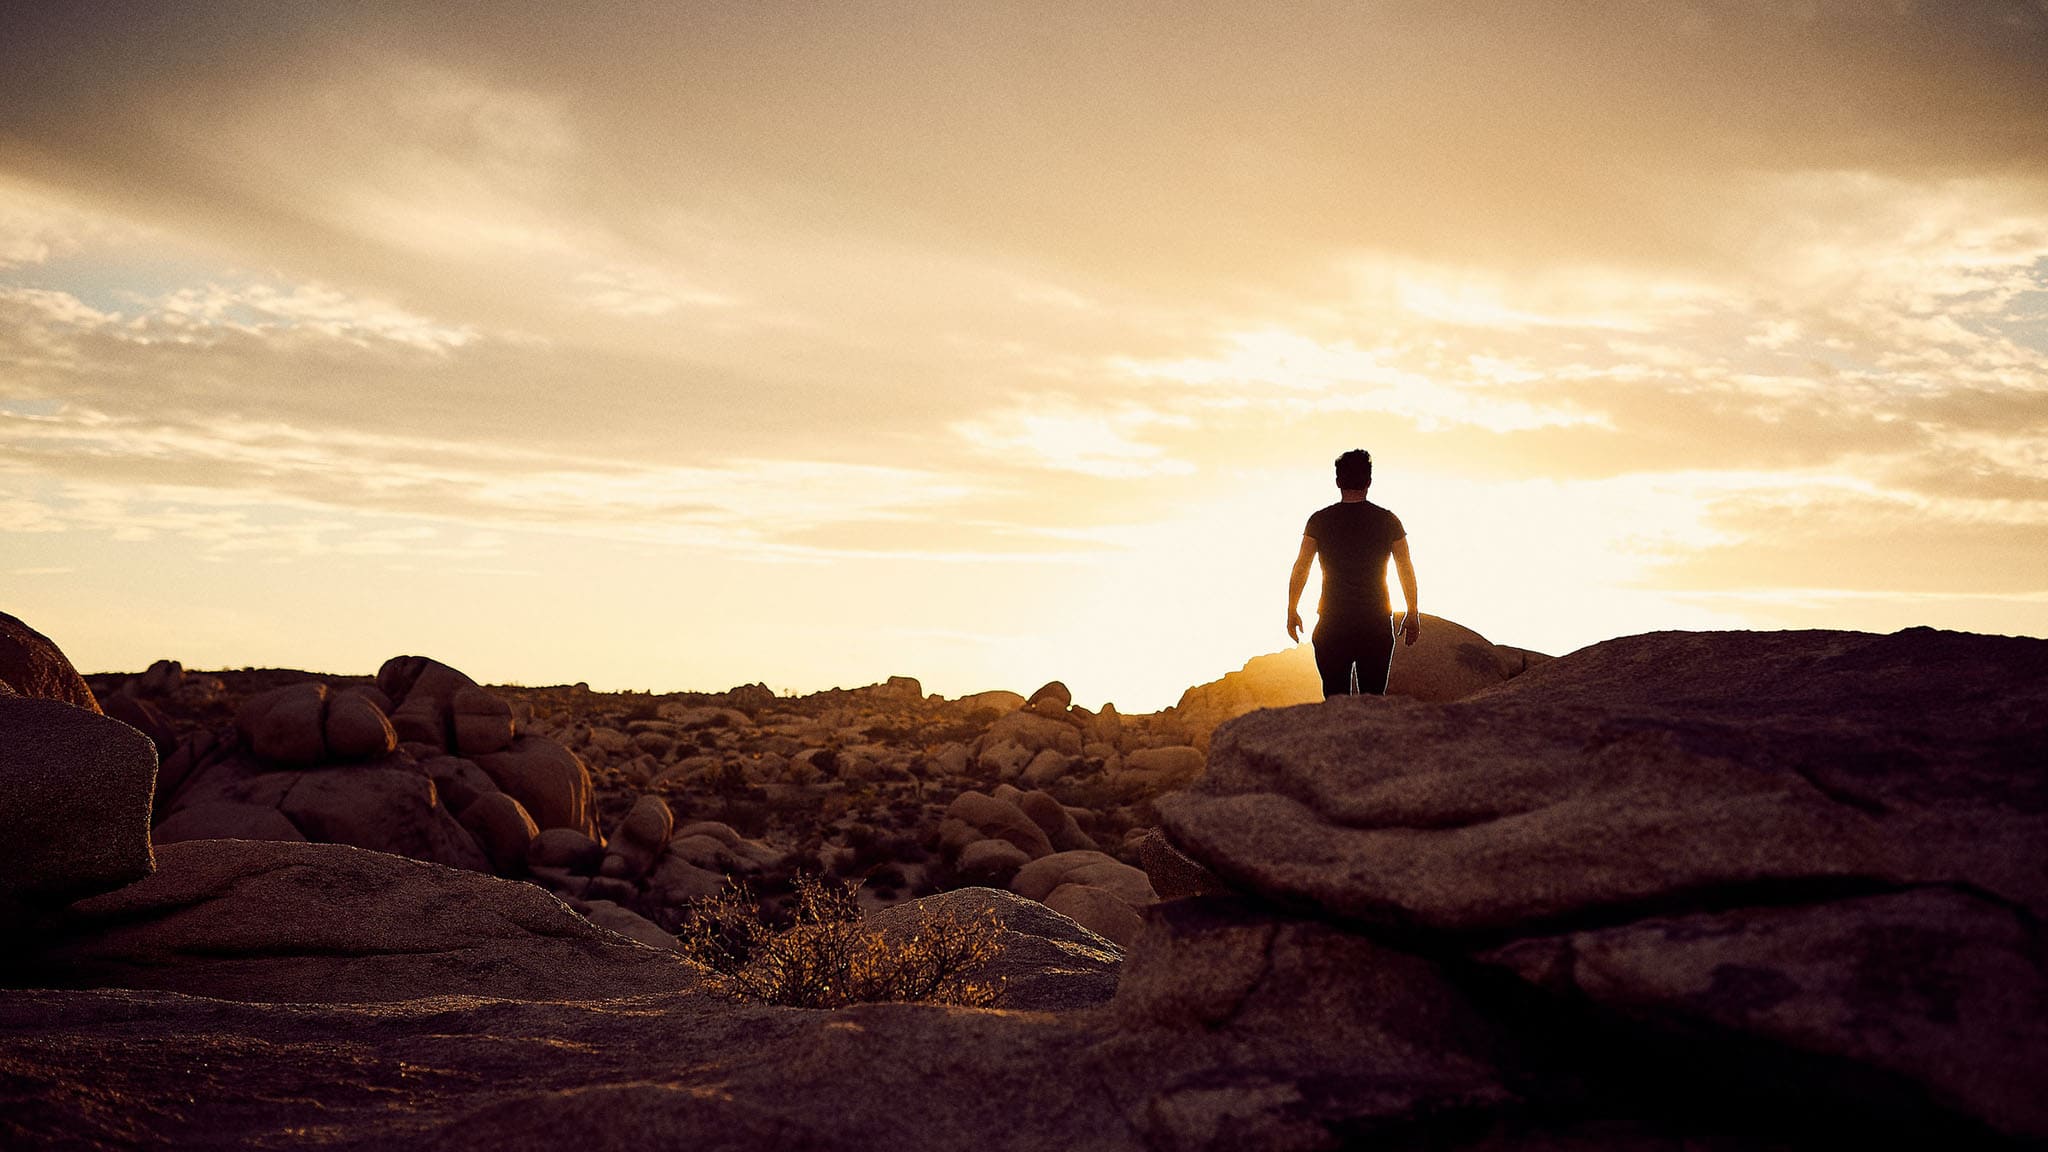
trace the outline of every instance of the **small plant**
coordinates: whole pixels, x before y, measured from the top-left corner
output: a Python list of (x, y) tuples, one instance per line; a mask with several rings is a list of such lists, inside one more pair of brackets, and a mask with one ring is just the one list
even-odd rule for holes
[(800, 875), (793, 880), (793, 922), (778, 928), (767, 923), (752, 890), (742, 882), (698, 903), (679, 933), (684, 953), (710, 969), (719, 988), (740, 998), (793, 1007), (834, 1008), (861, 1002), (925, 1002), (977, 1007), (992, 1006), (1001, 995), (1003, 981), (979, 981), (972, 977), (999, 953), (1001, 926), (991, 909), (967, 921), (947, 910), (930, 915), (910, 936), (890, 936), (863, 926), (854, 888), (813, 875)]

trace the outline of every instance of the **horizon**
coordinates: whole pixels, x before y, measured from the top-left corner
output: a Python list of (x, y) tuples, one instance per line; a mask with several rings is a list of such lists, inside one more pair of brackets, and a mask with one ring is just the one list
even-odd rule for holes
[(1438, 9), (1422, 5), (882, 8), (496, 6), (485, 19), (409, 5), (47, 8), (8, 16), (0, 45), (0, 607), (56, 640), (80, 668), (363, 668), (404, 652), (434, 656), (487, 683), (709, 692), (752, 682), (799, 694), (908, 675), (947, 697), (1063, 681), (1081, 704), (1150, 713), (1287, 642), (1281, 598), (1304, 520), (1337, 497), (1330, 461), (1353, 446), (1374, 454), (1373, 498), (1407, 525), (1426, 613), (1547, 654), (1659, 629), (1930, 627), (2048, 637), (2048, 9), (2020, 2), (1787, 6), (1729, 0), (1663, 8)]

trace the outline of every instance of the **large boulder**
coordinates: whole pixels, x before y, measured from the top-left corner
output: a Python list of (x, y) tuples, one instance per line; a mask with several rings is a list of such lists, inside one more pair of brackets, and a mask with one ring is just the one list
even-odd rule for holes
[(1446, 704), (1354, 699), (1252, 714), (1218, 730), (1207, 774), (1192, 789), (1157, 802), (1171, 840), (1230, 884), (1380, 939), (1467, 957), (1551, 996), (1567, 1027), (1589, 1036), (1686, 1035), (1700, 1082), (1728, 1080), (1758, 1093), (1756, 1069), (1872, 1124), (1975, 1125), (2030, 1140), (2048, 1137), (2047, 969), (2035, 931), (2048, 902), (2048, 641), (1910, 630), (1887, 636), (1835, 632), (1656, 634), (1614, 640), (1538, 666), (1482, 697)]
[(1007, 841), (1033, 858), (1051, 855), (1052, 845), (1044, 830), (1013, 804), (978, 791), (968, 790), (956, 797), (944, 812), (939, 831), (942, 848), (954, 857), (969, 844), (981, 839), (997, 839)]
[(573, 828), (595, 838), (598, 834), (590, 775), (582, 760), (563, 745), (549, 738), (521, 734), (503, 751), (477, 756), (473, 760), (492, 780), (499, 789), (521, 802), (540, 828)]
[(323, 723), (323, 735), (327, 756), (336, 760), (372, 760), (388, 755), (396, 748), (397, 739), (394, 726), (375, 700), (366, 693), (358, 691), (342, 691), (330, 697)]
[(977, 751), (1013, 744), (1033, 754), (1049, 749), (1070, 755), (1079, 755), (1083, 746), (1081, 729), (1072, 723), (1026, 710), (1019, 710), (1002, 717), (994, 722), (978, 742)]
[(152, 866), (149, 826), (157, 756), (151, 740), (127, 725), (63, 701), (0, 694), (0, 902), (34, 904), (62, 901), (122, 886), (148, 874)]
[(339, 845), (228, 841), (177, 842), (158, 849), (158, 872), (142, 882), (74, 904), (14, 961), (13, 982), (168, 990), (217, 999), (304, 1003), (387, 1001), (455, 995), (577, 1000), (687, 989), (697, 981), (695, 971), (672, 955), (619, 941), (535, 886)]
[(450, 721), (456, 750), (463, 756), (473, 756), (502, 751), (510, 745), (515, 735), (515, 724), (510, 705), (499, 697), (479, 687), (467, 686), (456, 690), (449, 699)]
[(418, 656), (397, 656), (386, 661), (377, 672), (376, 685), (394, 704), (391, 719), (399, 739), (450, 748), (453, 731), (453, 707), (456, 697), (467, 689), (477, 689), (475, 681), (460, 671), (438, 661)]
[(675, 828), (673, 814), (667, 803), (659, 796), (649, 794), (640, 796), (621, 818), (607, 841), (607, 854), (600, 869), (603, 875), (636, 880), (649, 872), (668, 844)]
[(349, 845), (477, 871), (492, 871), (491, 864), (475, 839), (438, 800), (432, 780), (408, 766), (396, 763), (318, 769), (300, 773), (278, 805), (280, 811), (312, 841)]
[(22, 697), (60, 701), (94, 713), (101, 709), (89, 688), (68, 659), (55, 643), (15, 617), (0, 612), (0, 683)]
[(277, 765), (314, 765), (326, 758), (325, 719), (328, 686), (312, 680), (275, 688), (248, 698), (237, 711), (234, 722), (246, 745), (261, 759)]
[(2048, 875), (2031, 863), (2048, 855), (2048, 776), (2031, 767), (2048, 759), (2048, 641), (1942, 634), (1920, 629), (1888, 636), (1831, 632), (1654, 634), (1611, 641), (1540, 666), (1484, 698), (1444, 705), (1357, 699), (1251, 714), (1218, 731), (1206, 775), (1189, 790), (1158, 803), (1171, 839), (1227, 879), (1277, 898), (1306, 901), (1356, 921), (1454, 931), (1504, 931), (1576, 917), (1667, 907), (1673, 898), (1934, 883), (1964, 883), (2048, 913)]
[(458, 821), (473, 837), (489, 862), (491, 872), (503, 876), (517, 875), (525, 871), (530, 847), (540, 829), (517, 800), (501, 792), (494, 791), (478, 796), (458, 813)]

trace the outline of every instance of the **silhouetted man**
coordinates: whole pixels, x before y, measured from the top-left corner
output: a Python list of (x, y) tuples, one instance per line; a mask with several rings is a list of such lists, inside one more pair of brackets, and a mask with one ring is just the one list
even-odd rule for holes
[(1370, 453), (1354, 448), (1335, 460), (1336, 481), (1342, 499), (1310, 516), (1289, 582), (1287, 625), (1289, 637), (1298, 642), (1303, 623), (1297, 609), (1312, 561), (1320, 557), (1323, 579), (1313, 643), (1325, 698), (1354, 692), (1385, 695), (1394, 647), (1391, 605), (1386, 582), (1388, 558), (1395, 561), (1407, 606), (1402, 630), (1405, 643), (1412, 646), (1419, 636), (1416, 581), (1402, 523), (1392, 512), (1366, 500), (1373, 474)]

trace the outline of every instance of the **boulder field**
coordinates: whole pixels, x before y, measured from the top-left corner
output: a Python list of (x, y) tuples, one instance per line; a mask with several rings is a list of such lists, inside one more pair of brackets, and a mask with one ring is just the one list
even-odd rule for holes
[[(1217, 727), (1195, 772), (1132, 808), (1157, 820), (1124, 833), (1076, 800), (1117, 795), (1089, 743), (1117, 755), (1195, 746), (1139, 717), (1077, 716), (1063, 687), (951, 712), (896, 681), (831, 704), (881, 718), (858, 732), (805, 744), (809, 717), (754, 695), (648, 706), (649, 727), (568, 725), (511, 702), (512, 733), (599, 751), (592, 789), (708, 755), (730, 786), (816, 799), (945, 786), (922, 874), (951, 884), (869, 912), (879, 931), (910, 934), (932, 909), (994, 915), (1003, 928), (999, 973), (1018, 998), (996, 1010), (885, 1003), (823, 1012), (724, 1000), (678, 955), (599, 905), (652, 911), (639, 871), (758, 852), (691, 791), (639, 787), (592, 827), (541, 826), (529, 836), (528, 881), (338, 844), (201, 840), (160, 843), (149, 876), (110, 871), (38, 906), (7, 957), (0, 1020), (0, 1144), (11, 1147), (268, 1146), (311, 1139), (339, 1148), (1082, 1149), (2040, 1147), (2048, 1135), (2048, 964), (2039, 925), (2048, 900), (2048, 641), (1911, 630), (1899, 633), (1664, 633), (1624, 638), (1531, 666), (1458, 700), (1364, 699), (1254, 711)], [(453, 686), (379, 757), (341, 763), (308, 692), (296, 706), (303, 755), (319, 717), (319, 759), (259, 762), (251, 776), (363, 769), (414, 744), (469, 763)], [(795, 849), (845, 865), (890, 848), (871, 821)], [(1080, 760), (1029, 789), (1009, 745)], [(148, 793), (125, 788), (129, 849), (146, 851)], [(887, 743), (915, 732), (926, 748), (897, 781)], [(453, 769), (434, 781), (439, 795), (484, 783)], [(63, 872), (62, 836), (26, 867)], [(961, 886), (978, 869), (1002, 885)]]

